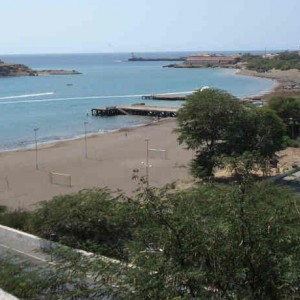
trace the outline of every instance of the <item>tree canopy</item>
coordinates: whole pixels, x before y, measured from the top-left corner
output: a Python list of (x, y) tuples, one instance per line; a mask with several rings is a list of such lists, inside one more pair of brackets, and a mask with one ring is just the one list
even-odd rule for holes
[(244, 156), (245, 153), (250, 153), (257, 158), (255, 163), (270, 159), (275, 152), (281, 149), (285, 130), (284, 124), (273, 111), (263, 108), (257, 108), (253, 106), (246, 106), (239, 102), (238, 99), (226, 92), (213, 89), (206, 89), (196, 92), (188, 97), (186, 102), (179, 111), (178, 116), (178, 128), (175, 130), (178, 134), (178, 139), (180, 143), (185, 143), (187, 147), (196, 151), (196, 156), (192, 162), (191, 167), (191, 172), (195, 177), (208, 178), (212, 176), (214, 172), (214, 168), (224, 166), (224, 158)]
[[(49, 228), (55, 228), (58, 241), (74, 244), (73, 240), (65, 237), (70, 236), (78, 238), (76, 245), (83, 245), (87, 239), (97, 244), (86, 243), (85, 248), (91, 251), (97, 248), (98, 240), (103, 244), (103, 249), (110, 249), (112, 237), (115, 245), (121, 249), (118, 253), (126, 253), (126, 257), (119, 255), (120, 261), (113, 261), (95, 256), (91, 259), (86, 257), (72, 256), (63, 264), (52, 265), (50, 273), (41, 272), (26, 279), (26, 267), (22, 270), (0, 259), (3, 278), (0, 282), (8, 290), (19, 291), (21, 297), (28, 294), (24, 288), (16, 288), (15, 281), (26, 287), (30, 287), (30, 297), (34, 298), (34, 293), (48, 294), (55, 299), (61, 299), (58, 289), (64, 290), (62, 299), (86, 299), (106, 296), (113, 299), (268, 299), (292, 299), (300, 296), (300, 259), (298, 254), (300, 250), (300, 199), (288, 190), (266, 182), (237, 185), (211, 184), (204, 184), (185, 191), (175, 191), (167, 188), (159, 190), (147, 187), (138, 194), (126, 199), (113, 197), (108, 190), (87, 191), (72, 195), (58, 197), (43, 204), (41, 209), (36, 210), (29, 219), (33, 226), (46, 226), (39, 230), (44, 233)], [(130, 238), (124, 238), (124, 233), (130, 232)], [(17, 269), (23, 274), (10, 273)], [(47, 282), (44, 275), (52, 279)], [(18, 276), (18, 281), (13, 280), (14, 276)], [(59, 268), (55, 277), (55, 267)], [(105, 200), (113, 202), (111, 206)], [(123, 220), (126, 215), (126, 222), (117, 220)], [(60, 204), (66, 201), (66, 205)]]
[(136, 299), (287, 299), (297, 295), (300, 282), (299, 272), (300, 264), (298, 253), (300, 248), (299, 229), (299, 215), (296, 208), (299, 204), (299, 198), (295, 198), (285, 190), (266, 183), (257, 183), (244, 189), (221, 185), (208, 185), (182, 192), (163, 195), (150, 194), (138, 212), (143, 225), (136, 228), (134, 235), (134, 242), (129, 245), (129, 251), (136, 268), (128, 270), (127, 278), (129, 285), (134, 287), (129, 298)]
[(288, 97), (278, 96), (272, 98), (268, 100), (268, 106), (276, 112), (277, 114), (283, 121), (286, 124), (287, 132), (290, 138), (294, 139), (300, 136), (300, 98), (298, 97)]

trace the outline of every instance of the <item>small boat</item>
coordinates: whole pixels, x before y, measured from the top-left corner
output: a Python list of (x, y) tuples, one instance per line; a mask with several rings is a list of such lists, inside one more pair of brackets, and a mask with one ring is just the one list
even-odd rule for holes
[(68, 83), (65, 85), (69, 86), (73, 86), (73, 84), (72, 83)]

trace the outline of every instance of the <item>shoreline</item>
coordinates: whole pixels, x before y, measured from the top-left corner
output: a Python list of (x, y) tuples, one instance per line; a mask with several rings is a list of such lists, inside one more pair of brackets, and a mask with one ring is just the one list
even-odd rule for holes
[[(157, 122), (157, 120), (153, 120), (153, 121), (148, 123), (144, 123), (128, 127), (120, 128), (109, 130), (102, 132), (92, 132), (86, 135), (87, 137), (98, 136), (98, 135), (109, 134), (113, 132), (116, 132), (124, 130), (130, 130), (133, 128), (147, 126)], [(37, 144), (41, 147), (46, 147), (49, 145), (56, 144), (84, 139), (84, 133), (79, 135), (74, 135), (74, 136), (56, 140), (52, 140), (40, 142)], [(261, 93), (254, 95), (250, 95), (244, 98), (240, 98), (241, 100), (245, 99), (258, 98), (264, 97), (267, 95), (271, 94), (281, 87), (281, 83), (277, 79), (269, 78), (274, 80), (274, 84), (269, 91), (262, 91)], [(0, 149), (0, 154), (3, 153), (19, 151), (31, 151), (35, 146), (34, 141), (25, 146), (17, 147), (19, 146), (8, 149)], [(268, 77), (253, 75), (255, 74), (242, 73), (243, 70), (231, 68), (233, 73), (234, 74), (240, 76), (252, 76), (266, 78)], [(228, 70), (228, 68), (222, 68), (220, 69)], [(177, 92), (176, 94), (184, 93), (182, 92)], [(166, 94), (175, 94), (173, 93), (163, 93)], [(163, 121), (162, 119), (158, 122)]]
[[(188, 169), (188, 165), (193, 156), (193, 152), (185, 149), (183, 145), (178, 145), (177, 136), (172, 132), (177, 125), (176, 119), (166, 118), (146, 124), (142, 124), (132, 127), (120, 128), (110, 132), (92, 133), (88, 136), (86, 145), (84, 136), (68, 140), (53, 141), (45, 144), (39, 144), (37, 153), (34, 147), (16, 150), (9, 150), (0, 152), (0, 205), (5, 205), (12, 209), (33, 209), (36, 204), (44, 200), (48, 200), (55, 196), (77, 192), (83, 189), (98, 187), (106, 187), (115, 191), (119, 190), (128, 195), (132, 194), (138, 187), (138, 182), (131, 177), (136, 169), (140, 177), (145, 175), (146, 171), (144, 164), (147, 152), (145, 139), (149, 139), (149, 149), (165, 150), (166, 158), (161, 158), (161, 152), (152, 152), (149, 156), (150, 162), (153, 167), (149, 169), (149, 182), (151, 186), (161, 187), (167, 183), (179, 181), (184, 184), (192, 181)], [(71, 186), (51, 183), (49, 176), (52, 172), (68, 175), (71, 179)], [(278, 90), (278, 84), (271, 90)], [(87, 149), (87, 159), (85, 155), (85, 149)], [(38, 161), (35, 160), (38, 153)], [(36, 169), (36, 161), (38, 165), (38, 169)]]
[[(273, 88), (269, 91), (261, 95), (257, 95), (262, 98), (261, 99), (266, 101), (270, 98), (277, 95), (284, 96), (299, 96), (300, 94), (300, 71), (294, 69), (283, 71), (274, 69), (270, 71), (262, 73), (255, 71), (243, 69), (237, 69), (235, 73), (239, 76), (250, 76), (262, 78), (272, 79), (275, 83)], [(298, 86), (299, 88), (294, 88), (294, 86)]]

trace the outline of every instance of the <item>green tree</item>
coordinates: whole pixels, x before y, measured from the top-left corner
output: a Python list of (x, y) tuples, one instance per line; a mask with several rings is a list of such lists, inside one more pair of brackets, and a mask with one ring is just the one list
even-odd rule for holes
[(133, 241), (128, 246), (131, 259), (134, 266), (122, 267), (122, 280), (118, 279), (120, 290), (119, 299), (126, 299), (293, 299), (299, 297), (300, 273), (300, 260), (298, 255), (300, 248), (299, 227), (300, 223), (299, 208), (299, 197), (295, 197), (286, 190), (263, 182), (250, 186), (234, 187), (219, 185), (208, 185), (178, 193), (156, 194), (149, 191), (138, 212), (142, 225), (136, 228)]
[(300, 135), (300, 98), (292, 97), (288, 97), (279, 96), (271, 98), (268, 102), (268, 106), (276, 112), (277, 114), (283, 121), (286, 125), (288, 132), (289, 137), (293, 139), (298, 138), (296, 137)]
[[(44, 230), (57, 223), (56, 232), (59, 236), (71, 234), (68, 230), (87, 230), (89, 238), (97, 243), (98, 232), (102, 233), (102, 225), (97, 227), (92, 231), (97, 216), (100, 221), (106, 218), (105, 227), (121, 224), (125, 231), (130, 228), (130, 239), (125, 240), (123, 231), (111, 231), (123, 241), (122, 247), (126, 250), (126, 261), (118, 261), (95, 256), (82, 258), (77, 254), (64, 256), (68, 261), (48, 267), (47, 272), (43, 271), (26, 276), (31, 267), (15, 266), (0, 258), (0, 286), (5, 287), (7, 291), (18, 291), (19, 296), (43, 299), (44, 295), (52, 299), (100, 299), (105, 296), (114, 299), (268, 299), (297, 299), (300, 295), (300, 256), (300, 197), (294, 195), (288, 190), (266, 182), (253, 183), (243, 182), (239, 185), (204, 184), (185, 191), (176, 192), (167, 188), (158, 190), (147, 187), (134, 197), (121, 202), (106, 191), (85, 191), (65, 199), (68, 205), (62, 205), (62, 198), (56, 198), (51, 205), (43, 204), (43, 213), (36, 224), (46, 223)], [(123, 220), (124, 215), (134, 226), (116, 220)], [(102, 239), (102, 242), (111, 245), (109, 239)], [(106, 205), (106, 200), (112, 202), (112, 206)], [(117, 203), (122, 203), (122, 209)], [(82, 238), (82, 231), (78, 237)], [(92, 214), (90, 208), (94, 210)]]
[(191, 164), (191, 172), (195, 177), (208, 178), (212, 176), (215, 167), (222, 167), (229, 162), (228, 158), (232, 158), (239, 159), (241, 156), (245, 162), (246, 156), (251, 157), (245, 153), (250, 153), (252, 157), (248, 164), (248, 169), (254, 168), (255, 165), (265, 169), (268, 161), (276, 151), (282, 149), (283, 138), (285, 130), (284, 125), (272, 110), (243, 105), (235, 98), (226, 92), (210, 89), (199, 91), (188, 97), (187, 102), (179, 112), (178, 117), (178, 123), (179, 127), (176, 131), (179, 135), (178, 139), (181, 143), (185, 142), (190, 149), (196, 150), (196, 156)]
[[(240, 167), (243, 163), (244, 170), (248, 170), (248, 175), (253, 171), (262, 170), (266, 175), (269, 170), (269, 163), (275, 152), (282, 149), (283, 143), (283, 139), (285, 132), (285, 127), (282, 121), (272, 110), (265, 108), (258, 108), (249, 106), (245, 108), (243, 113), (239, 119), (232, 123), (232, 128), (227, 128), (226, 145), (226, 149), (224, 149), (225, 164), (230, 165), (238, 163)], [(239, 171), (233, 168), (235, 172), (238, 176)], [(246, 175), (243, 171), (242, 175)]]
[(230, 126), (242, 114), (242, 107), (237, 98), (224, 91), (213, 89), (207, 89), (200, 91), (200, 90), (187, 97), (186, 102), (179, 111), (177, 119), (179, 127), (174, 131), (179, 134), (178, 139), (180, 143), (185, 143), (189, 149), (196, 150), (196, 157), (192, 163), (192, 174), (197, 177), (201, 177), (208, 178), (212, 176), (214, 168), (219, 165), (218, 158), (220, 154), (221, 145), (224, 141), (224, 136), (226, 132), (226, 128)]
[(130, 206), (124, 198), (118, 194), (115, 197), (109, 190), (103, 189), (96, 189), (94, 190), (84, 190), (75, 194), (54, 197), (52, 200), (41, 202), (33, 214), (30, 223), (30, 231), (35, 234), (47, 239), (52, 239), (68, 246), (98, 253), (112, 257), (126, 259), (126, 251), (124, 245), (126, 241), (131, 239), (131, 228), (134, 224), (127, 212)]

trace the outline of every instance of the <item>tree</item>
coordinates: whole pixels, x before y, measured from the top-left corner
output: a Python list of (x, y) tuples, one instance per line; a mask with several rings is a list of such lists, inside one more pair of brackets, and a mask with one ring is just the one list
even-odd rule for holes
[(131, 205), (120, 195), (114, 196), (109, 190), (103, 189), (95, 189), (93, 190), (82, 190), (79, 193), (54, 197), (52, 200), (41, 202), (31, 217), (29, 228), (32, 234), (36, 234), (44, 238), (57, 241), (68, 246), (94, 252), (112, 257), (126, 259), (126, 250), (124, 246), (125, 242), (131, 239), (131, 228), (134, 224), (127, 212)]
[(277, 96), (272, 98), (268, 101), (268, 106), (276, 112), (277, 114), (283, 121), (285, 123), (288, 130), (288, 134), (290, 138), (294, 139), (298, 136), (300, 135), (300, 98), (290, 97)]
[(179, 135), (178, 139), (181, 143), (185, 142), (189, 148), (196, 150), (196, 156), (191, 165), (192, 174), (196, 177), (204, 178), (208, 178), (212, 176), (215, 167), (222, 167), (228, 163), (228, 158), (233, 158), (238, 159), (242, 156), (244, 161), (246, 156), (250, 153), (252, 157), (248, 164), (250, 169), (255, 165), (265, 168), (266, 162), (272, 157), (274, 153), (282, 148), (283, 139), (285, 128), (282, 122), (273, 111), (266, 109), (243, 105), (237, 99), (225, 92), (211, 89), (199, 91), (190, 96), (178, 115), (178, 121), (179, 127), (176, 131)]
[[(97, 256), (89, 257), (71, 253), (63, 256), (67, 261), (55, 264), (29, 276), (25, 275), (31, 267), (15, 267), (5, 259), (0, 261), (1, 270), (0, 283), (9, 291), (18, 291), (19, 296), (43, 299), (40, 295), (56, 299), (101, 299), (105, 297), (112, 299), (276, 299), (295, 299), (300, 296), (300, 256), (300, 198), (294, 195), (288, 190), (266, 182), (251, 183), (243, 182), (239, 185), (203, 184), (188, 190), (178, 192), (167, 188), (158, 190), (147, 187), (138, 194), (123, 202), (122, 209), (115, 203), (108, 207), (101, 197), (114, 203), (114, 197), (102, 191), (97, 195), (96, 191), (81, 192), (78, 197), (63, 198), (68, 203), (65, 207), (57, 199), (42, 212), (46, 227), (55, 220), (57, 224), (56, 233), (63, 236), (68, 228), (74, 230), (87, 230), (90, 239), (97, 241), (96, 236), (102, 229), (98, 225), (92, 233), (91, 229), (95, 224), (95, 218), (87, 218), (92, 214), (87, 207), (93, 207), (93, 216), (98, 216), (103, 225), (104, 211), (108, 212), (105, 224), (114, 227), (118, 219), (123, 219), (125, 210), (127, 220), (134, 221), (134, 227), (122, 222), (125, 231), (130, 228), (131, 238), (124, 241), (122, 231), (118, 233), (123, 241), (123, 246), (127, 254), (126, 260), (119, 261)], [(75, 210), (67, 217), (68, 210), (72, 210), (72, 204)], [(84, 218), (78, 217), (82, 209)], [(103, 244), (111, 241), (103, 239)], [(54, 213), (59, 215), (54, 219)]]
[(129, 244), (129, 253), (134, 267), (123, 268), (124, 282), (117, 281), (121, 289), (125, 287), (125, 295), (120, 294), (120, 299), (290, 299), (299, 296), (300, 277), (299, 273), (300, 265), (299, 252), (300, 248), (299, 227), (299, 197), (295, 197), (286, 190), (264, 182), (245, 186), (206, 185), (183, 192), (161, 195), (150, 192), (138, 212), (142, 224), (136, 228), (133, 242)]
[(242, 112), (242, 108), (237, 98), (224, 91), (213, 89), (207, 89), (200, 91), (200, 90), (187, 97), (186, 102), (179, 111), (177, 119), (179, 127), (175, 131), (179, 134), (178, 139), (180, 143), (185, 143), (189, 149), (196, 150), (196, 157), (192, 164), (192, 173), (197, 177), (210, 178), (213, 174), (213, 170), (218, 164), (217, 158), (220, 154), (220, 149), (226, 132), (226, 128), (230, 126), (239, 117)]
[(231, 124), (233, 128), (227, 128), (226, 145), (226, 149), (223, 150), (226, 162), (230, 165), (230, 160), (242, 162), (245, 168), (248, 169), (248, 175), (253, 171), (261, 170), (266, 174), (268, 173), (269, 163), (272, 158), (274, 153), (282, 149), (283, 142), (283, 138), (285, 131), (285, 126), (278, 116), (272, 110), (265, 108), (258, 108), (249, 106), (245, 108), (241, 117)]

